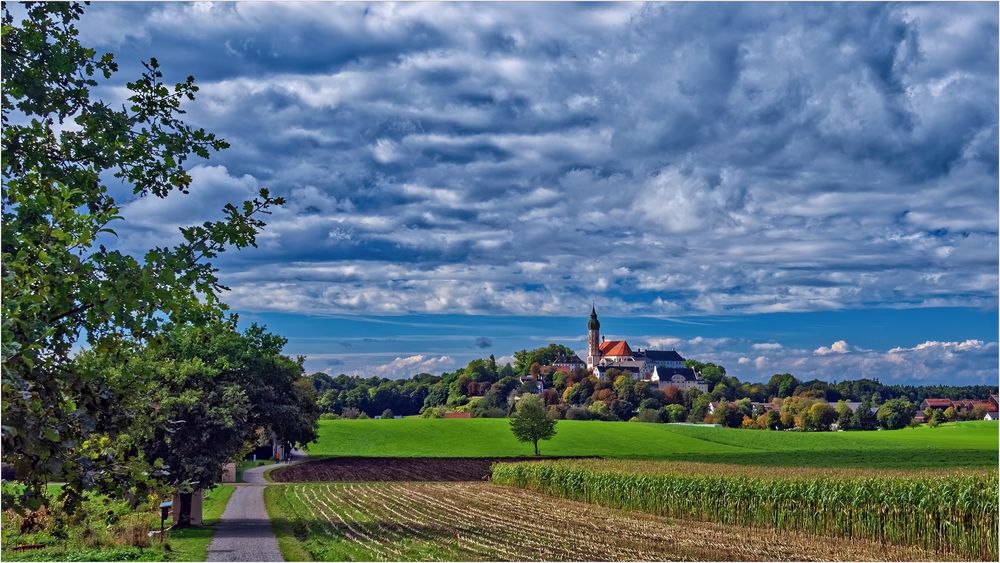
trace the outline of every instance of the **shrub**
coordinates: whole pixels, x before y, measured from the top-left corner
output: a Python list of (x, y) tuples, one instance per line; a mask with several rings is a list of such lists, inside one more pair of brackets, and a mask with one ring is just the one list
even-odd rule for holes
[(394, 415), (392, 410), (388, 408), (387, 408), (382, 412), (381, 417), (383, 419), (393, 419)]
[(591, 416), (590, 412), (584, 408), (575, 406), (571, 406), (566, 410), (565, 415), (565, 419), (570, 420), (590, 420)]
[(677, 404), (671, 404), (665, 407), (665, 411), (667, 416), (667, 421), (677, 423), (686, 421), (687, 416), (687, 412), (683, 405)]
[(568, 406), (564, 404), (554, 404), (547, 407), (547, 413), (550, 418), (557, 420), (565, 419)]
[(640, 410), (643, 409), (658, 410), (664, 405), (658, 399), (654, 398), (648, 398), (641, 401), (639, 406)]
[(903, 428), (910, 424), (913, 417), (913, 405), (906, 399), (892, 399), (882, 404), (877, 411), (876, 417), (879, 425), (888, 430)]
[(431, 407), (429, 408), (425, 408), (421, 413), (421, 418), (442, 418), (445, 411), (445, 407)]
[(827, 402), (816, 402), (801, 414), (802, 426), (803, 430), (818, 431), (828, 431), (832, 423), (836, 421), (838, 416), (836, 411)]
[(359, 418), (360, 414), (363, 414), (356, 408), (352, 407), (348, 407), (343, 409), (341, 416), (341, 418), (348, 419), (354, 419)]
[(133, 513), (126, 516), (111, 528), (111, 533), (115, 543), (119, 545), (138, 547), (148, 547), (150, 543), (149, 532), (151, 528), (151, 523), (147, 514), (139, 513)]
[(52, 519), (47, 507), (43, 506), (35, 510), (26, 510), (23, 515), (19, 518), (18, 526), (20, 534), (28, 534), (40, 531), (46, 529), (49, 525)]
[(357, 417), (357, 419), (366, 419), (364, 420), (370, 419), (370, 416), (366, 413), (362, 411)]
[[(620, 420), (630, 420), (635, 410), (631, 402), (619, 399), (615, 399), (609, 407), (611, 414), (616, 418)], [(629, 382), (633, 381), (629, 376), (628, 381)]]
[(335, 420), (341, 418), (335, 413), (331, 413), (327, 412), (329, 413), (324, 413), (319, 416), (319, 419), (324, 420)]
[(638, 422), (655, 423), (661, 422), (660, 409), (640, 408), (637, 416), (630, 419)]
[(596, 401), (586, 408), (591, 419), (593, 419), (609, 421), (618, 419), (610, 410), (606, 402), (600, 401)]

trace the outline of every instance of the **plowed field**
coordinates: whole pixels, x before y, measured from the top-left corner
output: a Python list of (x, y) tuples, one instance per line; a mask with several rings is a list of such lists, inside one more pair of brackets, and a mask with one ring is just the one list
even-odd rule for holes
[(488, 479), (490, 475), (490, 467), (494, 461), (536, 461), (540, 458), (378, 458), (346, 457), (322, 459), (277, 469), (271, 472), (269, 476), (273, 481), (281, 482), (403, 481), (479, 481)]
[(547, 560), (551, 561), (692, 560), (851, 560), (941, 560), (942, 555), (918, 550), (794, 533), (677, 520), (548, 497), (524, 490), (477, 483), (354, 483), (342, 484), (270, 485), (264, 494), (286, 558), (326, 561), (367, 560), (415, 561), (430, 560)]

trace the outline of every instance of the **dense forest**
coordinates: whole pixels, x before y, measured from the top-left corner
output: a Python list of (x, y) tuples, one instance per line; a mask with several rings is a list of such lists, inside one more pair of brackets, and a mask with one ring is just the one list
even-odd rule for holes
[[(774, 374), (766, 383), (744, 382), (726, 373), (725, 366), (688, 360), (688, 365), (700, 371), (709, 384), (708, 394), (692, 389), (682, 391), (671, 387), (661, 390), (654, 384), (611, 371), (603, 381), (581, 369), (569, 372), (555, 370), (550, 364), (558, 355), (574, 353), (564, 346), (552, 344), (546, 347), (515, 352), (513, 364), (498, 365), (494, 357), (473, 360), (466, 366), (441, 376), (424, 373), (405, 379), (395, 379), (314, 373), (310, 376), (319, 397), (319, 405), (327, 417), (369, 417), (395, 415), (439, 416), (446, 410), (465, 411), (476, 417), (504, 417), (510, 412), (515, 398), (524, 393), (539, 393), (553, 418), (613, 420), (639, 420), (653, 422), (714, 422), (730, 426), (781, 428), (826, 429), (835, 421), (840, 428), (874, 428), (879, 421), (869, 408), (878, 407), (884, 418), (895, 416), (896, 410), (910, 413), (885, 423), (890, 426), (908, 423), (916, 406), (926, 397), (983, 400), (996, 389), (986, 386), (918, 386), (884, 385), (875, 379), (848, 380), (831, 383), (815, 379), (803, 381), (788, 373)], [(866, 413), (846, 412), (842, 402), (861, 402), (868, 408)], [(752, 403), (775, 403), (773, 415)]]

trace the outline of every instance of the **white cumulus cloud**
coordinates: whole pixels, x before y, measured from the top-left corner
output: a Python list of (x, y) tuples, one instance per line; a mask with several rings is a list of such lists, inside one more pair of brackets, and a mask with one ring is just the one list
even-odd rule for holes
[(448, 370), (454, 366), (455, 362), (452, 357), (445, 355), (435, 357), (416, 354), (410, 356), (398, 357), (387, 363), (370, 367), (369, 372), (374, 375), (397, 378), (402, 377), (408, 377), (418, 373), (434, 373)]
[(838, 340), (828, 347), (826, 346), (820, 346), (813, 352), (818, 355), (844, 354), (850, 351), (850, 347), (845, 340)]

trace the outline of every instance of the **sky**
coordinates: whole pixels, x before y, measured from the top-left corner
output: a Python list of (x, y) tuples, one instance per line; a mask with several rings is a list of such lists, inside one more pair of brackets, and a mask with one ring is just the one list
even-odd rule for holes
[(230, 141), (231, 148), (192, 165), (192, 193), (134, 200), (125, 188), (117, 247), (132, 253), (179, 238), (178, 227), (219, 217), (223, 205), (266, 187), (289, 201), (269, 217), (258, 246), (217, 259), (231, 309), (288, 337), (287, 352), (307, 355), (307, 369), (399, 377), (454, 369), (479, 356), (511, 357), (512, 351), (557, 342), (581, 349), (589, 306), (596, 303), (605, 331), (636, 346), (677, 349), (683, 356), (722, 363), (743, 380), (760, 380), (780, 372), (829, 379), (873, 377), (892, 383), (997, 383), (998, 275), (998, 8), (996, 3), (808, 4), (737, 3), (575, 4), (156, 3), (93, 3), (80, 24), (83, 43), (114, 53), (122, 70), (95, 90), (105, 101), (120, 102), (144, 59), (156, 56), (170, 81), (194, 75), (201, 89), (185, 118)]

